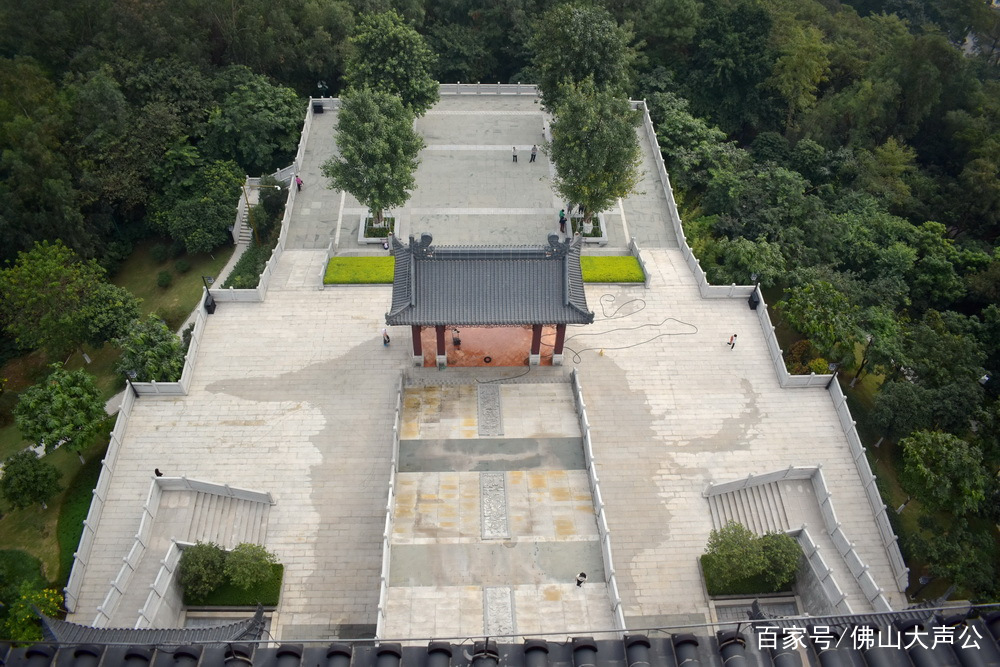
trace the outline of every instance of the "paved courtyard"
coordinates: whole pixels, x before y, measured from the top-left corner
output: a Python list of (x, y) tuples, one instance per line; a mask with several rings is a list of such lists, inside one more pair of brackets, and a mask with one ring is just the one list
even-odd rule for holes
[[(411, 370), (407, 330), (391, 330), (393, 345), (383, 348), (380, 334), (392, 292), (389, 285), (320, 289), (320, 269), (340, 219), (340, 251), (354, 253), (361, 208), (351, 197), (324, 188), (318, 166), (331, 154), (336, 113), (316, 115), (300, 173), (307, 185), (296, 201), (286, 248), (263, 303), (221, 303), (208, 321), (189, 395), (178, 398), (141, 397), (133, 408), (74, 621), (90, 623), (136, 534), (153, 470), (272, 493), (266, 542), (286, 566), (285, 582), (270, 633), (283, 639), (349, 637), (371, 633), (376, 623), (394, 413), (401, 376)], [(624, 248), (629, 234), (641, 243), (651, 286), (587, 286), (587, 299), (596, 316), (593, 326), (569, 328), (565, 368), (531, 369), (554, 383), (565, 383), (568, 370), (578, 369), (592, 429), (593, 448), (611, 533), (612, 549), (627, 625), (638, 628), (711, 620), (696, 565), (712, 526), (705, 486), (789, 467), (822, 465), (840, 522), (894, 607), (903, 605), (829, 395), (824, 389), (780, 389), (756, 317), (743, 300), (702, 299), (667, 224), (666, 201), (655, 180), (651, 147), (640, 132), (647, 164), (643, 190), (609, 215), (609, 248)], [(528, 164), (529, 145), (541, 141), (543, 115), (532, 97), (447, 97), (417, 124), (427, 143), (411, 205), (399, 212), (405, 234), (432, 231), (438, 244), (541, 243), (555, 228), (559, 202), (548, 188), (551, 168), (542, 154), (537, 164)], [(460, 611), (481, 604), (474, 591), (497, 584), (463, 571), (448, 584), (472, 588), (447, 604)], [(446, 384), (468, 384), (504, 373), (493, 369), (427, 370)], [(527, 587), (508, 581), (516, 605), (545, 615), (545, 608), (536, 587), (552, 583), (540, 580)], [(855, 612), (871, 610), (856, 583), (840, 571), (838, 581)], [(513, 401), (505, 409), (505, 425), (538, 418), (529, 404)], [(134, 625), (137, 609), (118, 609), (113, 625)], [(437, 605), (419, 597), (410, 599), (410, 616)], [(408, 594), (433, 593), (435, 581), (415, 581)], [(600, 604), (607, 594), (594, 586), (582, 604)], [(425, 482), (462, 486), (462, 475)], [(478, 633), (473, 624), (455, 626), (453, 634)], [(827, 561), (834, 567), (837, 552), (823, 544)], [(509, 148), (519, 145), (519, 163), (512, 164)], [(735, 349), (725, 345), (732, 332), (740, 334)]]

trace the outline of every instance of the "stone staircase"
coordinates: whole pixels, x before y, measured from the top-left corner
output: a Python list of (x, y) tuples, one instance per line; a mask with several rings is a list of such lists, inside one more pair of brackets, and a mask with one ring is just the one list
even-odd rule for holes
[(253, 232), (249, 222), (247, 209), (244, 209), (240, 222), (239, 234), (236, 242), (239, 243), (250, 245), (253, 240)]
[(768, 532), (783, 532), (791, 529), (778, 482), (770, 482), (708, 497), (714, 528), (718, 529), (724, 526), (730, 521), (738, 522), (757, 534), (762, 535)]
[(238, 499), (221, 495), (200, 492), (196, 494), (190, 529), (187, 538), (187, 542), (213, 542), (226, 549), (230, 549), (240, 543), (247, 542), (258, 544), (265, 544), (270, 505), (262, 502)]

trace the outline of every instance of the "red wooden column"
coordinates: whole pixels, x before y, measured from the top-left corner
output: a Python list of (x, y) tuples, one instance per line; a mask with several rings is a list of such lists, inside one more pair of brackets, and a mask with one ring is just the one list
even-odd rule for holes
[(532, 327), (532, 332), (531, 347), (529, 359), (529, 365), (540, 365), (540, 351), (542, 328), (542, 324), (534, 324)]
[(436, 363), (439, 368), (447, 365), (446, 349), (445, 342), (445, 325), (436, 325)]
[(411, 331), (413, 354), (413, 362), (415, 366), (423, 366), (423, 357), (421, 336), (422, 332), (422, 327), (418, 325), (411, 325)]
[(553, 353), (553, 365), (561, 365), (563, 360), (563, 353), (566, 330), (566, 324), (558, 324), (556, 327), (556, 334)]

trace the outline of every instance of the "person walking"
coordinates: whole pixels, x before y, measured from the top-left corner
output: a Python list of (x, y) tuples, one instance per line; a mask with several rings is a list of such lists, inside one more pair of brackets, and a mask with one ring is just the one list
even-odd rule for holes
[(512, 146), (512, 151), (513, 163), (517, 163), (518, 159), (516, 146), (515, 146), (513, 148)]
[(298, 176), (296, 176), (295, 179), (297, 190), (300, 191), (302, 190), (303, 183), (302, 179)]
[(529, 163), (533, 163), (536, 161), (537, 149), (537, 145), (533, 145), (531, 149)]
[(559, 221), (560, 233), (565, 234), (566, 232), (566, 221), (565, 210), (560, 210), (559, 215)]
[(737, 334), (734, 333), (730, 338), (727, 344), (729, 345), (731, 349), (734, 349), (735, 347), (736, 342), (737, 338)]
[(387, 347), (390, 343), (390, 337), (387, 331), (387, 329), (383, 328), (382, 332), (383, 338), (383, 345)]
[(584, 572), (580, 572), (576, 577), (576, 587), (582, 587), (583, 583), (587, 582), (587, 574)]

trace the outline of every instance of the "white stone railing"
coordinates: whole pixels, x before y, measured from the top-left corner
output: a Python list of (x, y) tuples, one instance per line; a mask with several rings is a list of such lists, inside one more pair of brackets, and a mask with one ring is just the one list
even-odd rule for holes
[(464, 83), (459, 82), (452, 84), (439, 84), (439, 95), (457, 95), (470, 94), (479, 95), (483, 94), (492, 95), (529, 95), (534, 96), (538, 94), (537, 86), (533, 84), (526, 84), (518, 83), (514, 84), (488, 83)]
[[(718, 484), (709, 484), (703, 493), (704, 497), (710, 497), (785, 480), (811, 480), (826, 532), (838, 553), (842, 557), (866, 598), (876, 611), (891, 611), (892, 609), (880, 588), (869, 573), (869, 566), (864, 563), (857, 551), (854, 544), (848, 540), (837, 517), (833, 504), (832, 494), (827, 487), (821, 466), (801, 467), (790, 466), (785, 469), (758, 475), (748, 474), (747, 478)], [(831, 604), (838, 608), (841, 600), (832, 597)], [(814, 572), (823, 572), (823, 569), (813, 566)], [(813, 545), (818, 553), (820, 547)]]
[(389, 487), (386, 505), (386, 516), (383, 534), (383, 553), (380, 577), (380, 587), (377, 611), (377, 618), (375, 639), (382, 638), (385, 628), (390, 572), (391, 541), (394, 528), (395, 497), (399, 452), (399, 447), (403, 399), (404, 381), (402, 375), (400, 377), (394, 417)]
[(644, 282), (644, 286), (648, 288), (650, 283), (650, 274), (642, 257), (638, 242), (633, 238), (631, 238), (628, 245), (628, 250), (630, 254), (636, 258), (645, 277)]
[(147, 495), (147, 499), (142, 509), (140, 525), (133, 539), (133, 545), (126, 556), (102, 603), (97, 608), (97, 614), (92, 624), (95, 627), (106, 627), (125, 593), (135, 571), (138, 568), (152, 535), (152, 526), (158, 510), (162, 493), (162, 489), (154, 478)]
[[(175, 625), (183, 610), (183, 604), (179, 588), (175, 584), (175, 577), (183, 551), (176, 540), (172, 540), (166, 556), (161, 562), (161, 566), (153, 583), (144, 605), (139, 612), (139, 616), (134, 627), (139, 628), (169, 627)], [(169, 618), (158, 618), (165, 612)]]
[(98, 481), (93, 493), (93, 498), (86, 518), (83, 522), (83, 530), (79, 545), (74, 553), (71, 573), (64, 591), (65, 608), (70, 612), (76, 612), (80, 593), (107, 497), (114, 469), (121, 445), (136, 398), (132, 392), (126, 391), (123, 396), (114, 428), (111, 432), (108, 449), (102, 462)]
[(179, 477), (158, 477), (154, 481), (163, 491), (174, 491), (187, 490), (254, 502), (265, 503), (272, 505), (276, 504), (270, 492), (258, 491), (237, 487), (233, 487), (228, 484), (222, 484), (189, 478), (183, 476)]
[(796, 537), (805, 558), (814, 576), (820, 584), (821, 591), (829, 604), (838, 614), (853, 614), (853, 610), (847, 599), (847, 595), (841, 589), (833, 575), (833, 570), (827, 564), (821, 553), (821, 549), (812, 538), (807, 529), (804, 527), (798, 531)]
[(618, 586), (611, 549), (610, 530), (608, 524), (594, 458), (588, 417), (577, 370), (575, 368), (571, 373), (572, 386), (583, 442), (585, 459), (590, 481), (591, 492), (596, 513), (604, 565), (605, 582), (607, 586), (616, 630), (622, 632), (626, 630), (622, 600)]

